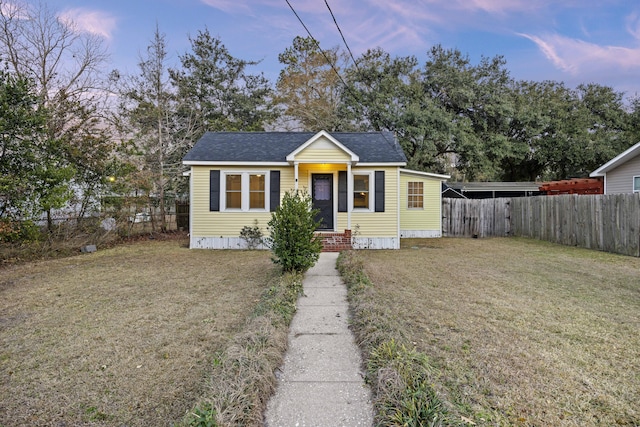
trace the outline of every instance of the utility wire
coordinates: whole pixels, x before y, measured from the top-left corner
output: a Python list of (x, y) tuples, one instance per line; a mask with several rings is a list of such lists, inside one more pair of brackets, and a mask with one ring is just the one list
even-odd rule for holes
[(313, 37), (310, 31), (304, 23), (289, 1), (290, 0), (285, 0), (288, 5), (294, 14), (306, 31), (309, 36), (313, 40), (323, 56), (336, 74), (339, 78), (344, 86), (349, 90), (351, 89), (344, 80), (342, 76), (336, 68), (333, 62), (329, 58), (325, 52), (320, 46), (316, 38)]
[(327, 0), (325, 0), (325, 4), (327, 7), (339, 32), (343, 41), (344, 45), (345, 45), (350, 56), (353, 61), (356, 68), (359, 72), (359, 67), (357, 61), (356, 61), (352, 52), (344, 36), (333, 12), (332, 11), (331, 7), (329, 5)]
[[(343, 77), (336, 68), (333, 62), (328, 57), (325, 52), (320, 46), (316, 38), (314, 38), (310, 31), (304, 23), (289, 1), (290, 0), (285, 0), (288, 5), (309, 36), (314, 42), (327, 62), (331, 67), (342, 83), (347, 92), (350, 93), (354, 100), (364, 108), (366, 108), (357, 92), (349, 85), (345, 81)], [(336, 25), (351, 56), (357, 69), (360, 70), (351, 52), (332, 12), (326, 0), (325, 3), (329, 9)]]

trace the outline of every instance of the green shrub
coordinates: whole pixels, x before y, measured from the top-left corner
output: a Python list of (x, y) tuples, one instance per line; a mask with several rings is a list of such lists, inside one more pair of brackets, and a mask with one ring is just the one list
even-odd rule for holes
[(322, 248), (322, 241), (314, 235), (319, 223), (314, 219), (318, 210), (313, 210), (310, 196), (306, 192), (294, 191), (287, 191), (283, 197), (281, 204), (273, 214), (268, 224), (270, 235), (268, 242), (274, 255), (272, 259), (275, 263), (281, 265), (284, 272), (304, 272), (314, 265), (317, 261)]
[(258, 220), (256, 219), (253, 226), (244, 226), (240, 232), (240, 236), (246, 243), (248, 249), (253, 250), (255, 249), (263, 243), (263, 234), (261, 229), (258, 224)]

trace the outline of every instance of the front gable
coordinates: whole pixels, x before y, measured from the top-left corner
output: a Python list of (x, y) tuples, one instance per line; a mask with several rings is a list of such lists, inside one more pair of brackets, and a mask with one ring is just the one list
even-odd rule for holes
[(359, 160), (359, 156), (345, 146), (325, 131), (321, 131), (316, 134), (294, 150), (285, 158), (289, 162), (316, 163), (330, 163), (332, 162), (345, 163), (349, 162), (355, 165)]

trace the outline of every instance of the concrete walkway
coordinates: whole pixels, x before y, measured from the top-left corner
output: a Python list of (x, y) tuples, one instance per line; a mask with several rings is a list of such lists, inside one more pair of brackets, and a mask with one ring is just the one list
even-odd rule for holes
[(289, 336), (289, 347), (278, 378), (278, 385), (276, 393), (269, 402), (265, 416), (265, 425), (269, 427), (322, 426), (326, 427), (349, 426), (371, 426), (373, 422), (373, 411), (370, 398), (370, 392), (362, 379), (360, 354), (348, 325), (347, 291), (335, 267), (338, 253), (321, 253), (319, 260), (306, 274), (303, 282), (304, 294), (298, 301), (298, 310), (292, 321)]

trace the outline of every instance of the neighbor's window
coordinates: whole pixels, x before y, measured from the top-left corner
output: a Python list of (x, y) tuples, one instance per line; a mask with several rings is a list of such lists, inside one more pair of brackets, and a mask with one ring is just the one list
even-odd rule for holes
[(369, 208), (370, 192), (369, 181), (370, 183), (370, 175), (354, 175), (353, 178), (354, 189), (353, 200), (353, 208)]
[(261, 174), (250, 174), (249, 177), (249, 205), (250, 209), (265, 209), (265, 175)]
[(241, 209), (242, 205), (242, 175), (238, 174), (226, 174), (226, 209)]
[(423, 202), (424, 198), (423, 187), (423, 182), (408, 182), (408, 209), (423, 209)]
[(635, 176), (633, 179), (633, 191), (636, 192), (640, 192), (640, 176)]

